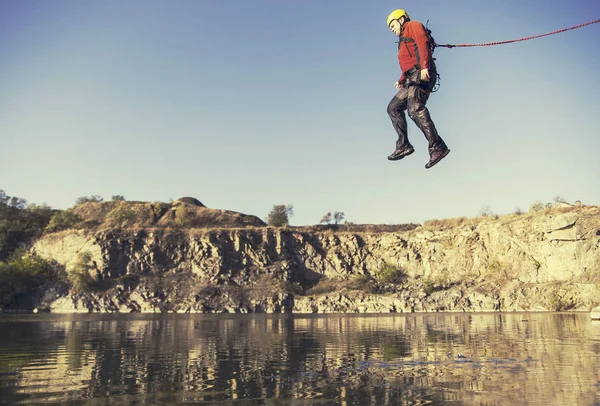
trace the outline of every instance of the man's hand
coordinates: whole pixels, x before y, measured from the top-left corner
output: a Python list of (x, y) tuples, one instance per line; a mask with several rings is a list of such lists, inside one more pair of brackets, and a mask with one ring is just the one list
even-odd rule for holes
[(420, 75), (422, 81), (429, 81), (430, 77), (429, 71), (426, 67), (425, 69), (421, 69), (420, 73), (421, 77)]
[(403, 85), (398, 81), (396, 81), (394, 85), (397, 90), (400, 90), (401, 89)]

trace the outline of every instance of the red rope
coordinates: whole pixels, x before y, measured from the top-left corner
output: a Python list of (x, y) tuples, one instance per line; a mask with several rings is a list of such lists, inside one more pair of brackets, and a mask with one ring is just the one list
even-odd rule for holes
[(466, 47), (487, 46), (503, 44), (512, 43), (516, 42), (529, 40), (551, 35), (579, 28), (596, 23), (600, 22), (600, 18), (595, 20), (591, 21), (571, 27), (562, 29), (547, 33), (539, 35), (510, 40), (477, 44), (458, 44), (454, 45), (448, 44), (435, 44), (436, 47), (444, 47), (448, 48), (459, 47)]

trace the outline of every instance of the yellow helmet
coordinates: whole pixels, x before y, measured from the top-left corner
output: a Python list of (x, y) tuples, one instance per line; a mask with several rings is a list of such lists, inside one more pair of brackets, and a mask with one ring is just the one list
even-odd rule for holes
[(390, 13), (387, 19), (387, 24), (389, 28), (390, 24), (393, 20), (397, 20), (401, 18), (401, 17), (405, 17), (409, 20), (409, 17), (405, 10), (401, 9), (396, 9)]

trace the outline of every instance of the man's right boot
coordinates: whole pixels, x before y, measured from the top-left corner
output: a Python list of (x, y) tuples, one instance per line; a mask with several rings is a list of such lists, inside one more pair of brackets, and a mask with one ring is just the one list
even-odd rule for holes
[(441, 149), (433, 151), (430, 156), (430, 160), (427, 164), (426, 162), (425, 168), (428, 169), (432, 167), (436, 164), (446, 156), (447, 156), (450, 151), (447, 147), (445, 149)]

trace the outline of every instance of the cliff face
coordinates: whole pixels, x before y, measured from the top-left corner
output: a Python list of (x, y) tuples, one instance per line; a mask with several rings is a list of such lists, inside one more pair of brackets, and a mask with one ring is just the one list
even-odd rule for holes
[[(263, 227), (216, 229), (115, 228), (92, 230), (69, 230), (46, 235), (35, 243), (33, 250), (39, 255), (62, 263), (68, 272), (84, 272), (87, 288), (64, 295), (50, 290), (40, 306), (54, 312), (174, 311), (179, 312), (265, 311), (270, 312), (375, 312), (450, 311), (588, 310), (600, 302), (600, 207), (583, 206), (495, 218), (447, 221), (399, 232), (352, 232), (337, 230), (278, 229)], [(80, 253), (90, 254), (83, 261)]]

